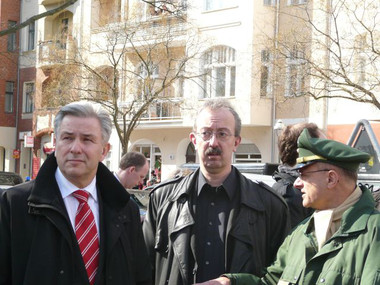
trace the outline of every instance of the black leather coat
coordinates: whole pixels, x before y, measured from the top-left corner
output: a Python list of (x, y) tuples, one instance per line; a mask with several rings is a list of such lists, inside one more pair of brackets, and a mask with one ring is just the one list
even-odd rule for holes
[[(191, 208), (190, 197), (200, 169), (186, 177), (177, 179), (160, 185), (152, 191), (148, 210), (143, 227), (144, 238), (154, 267), (155, 284), (170, 284), (174, 285), (185, 284), (192, 284), (196, 277), (196, 271), (197, 265), (195, 256), (195, 265), (192, 269), (189, 260), (193, 259), (194, 242), (191, 236), (192, 226), (195, 222)], [(246, 178), (238, 172), (238, 178), (240, 182), (240, 194), (241, 200), (238, 209), (233, 209), (228, 222), (225, 246), (225, 272), (248, 272), (261, 276), (263, 268), (269, 265), (274, 259), (278, 248), (289, 231), (289, 216), (287, 206), (283, 199), (273, 192), (269, 187), (265, 187)], [(233, 172), (237, 170), (233, 166)]]
[[(51, 155), (42, 166), (35, 180), (3, 191), (0, 197), (0, 284), (37, 284), (41, 285), (62, 284), (68, 285), (81, 284), (88, 284), (87, 276), (76, 238), (54, 175), (57, 165), (55, 157)], [(99, 201), (100, 227), (100, 258), (96, 284), (151, 284), (149, 259), (144, 245), (138, 208), (136, 204), (130, 200), (130, 196), (107, 168), (100, 162), (97, 173), (97, 188)]]

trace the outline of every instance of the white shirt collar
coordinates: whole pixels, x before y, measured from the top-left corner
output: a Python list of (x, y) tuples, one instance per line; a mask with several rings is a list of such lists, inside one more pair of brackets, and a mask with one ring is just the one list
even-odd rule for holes
[[(75, 191), (79, 189), (77, 186), (73, 185), (70, 181), (66, 179), (60, 170), (58, 166), (55, 173), (55, 177), (61, 193), (63, 199), (64, 199), (68, 196), (69, 196)], [(91, 182), (90, 184), (83, 188), (79, 188), (88, 192), (97, 203), (96, 181), (96, 175)]]
[(117, 174), (117, 172), (114, 172), (114, 175), (119, 182), (120, 182), (120, 180)]

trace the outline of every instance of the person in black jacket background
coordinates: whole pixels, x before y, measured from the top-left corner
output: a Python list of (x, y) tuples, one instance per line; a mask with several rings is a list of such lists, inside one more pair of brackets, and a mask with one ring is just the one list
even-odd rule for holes
[(298, 123), (300, 124), (289, 125), (284, 128), (278, 139), (278, 143), (279, 153), (282, 164), (278, 166), (278, 171), (274, 172), (273, 177), (276, 181), (272, 186), (275, 191), (285, 199), (289, 207), (291, 223), (292, 228), (309, 216), (313, 213), (313, 209), (303, 207), (302, 202), (302, 195), (300, 191), (293, 186), (294, 181), (297, 179), (298, 175), (297, 171), (291, 169), (296, 165), (296, 160), (298, 156), (297, 147), (297, 141), (303, 129), (307, 128), (312, 137), (324, 137), (324, 135), (315, 123)]

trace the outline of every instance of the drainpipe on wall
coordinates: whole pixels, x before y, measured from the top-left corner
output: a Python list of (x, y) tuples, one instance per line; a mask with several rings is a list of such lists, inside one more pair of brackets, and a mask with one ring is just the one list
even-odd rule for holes
[[(19, 45), (18, 43), (19, 49), (18, 53), (17, 66), (17, 84), (16, 103), (16, 110), (15, 108), (16, 114), (15, 113), (16, 118), (15, 122), (16, 134), (15, 149), (17, 149), (18, 145), (18, 133), (19, 115), (19, 111), (20, 91), (20, 60), (22, 51), (21, 44), (21, 30), (18, 31), (19, 35)], [(20, 0), (20, 11), (19, 20), (21, 23), (22, 19), (22, 8), (23, 0)], [(15, 173), (17, 169), (17, 160), (15, 160), (14, 171)], [(19, 163), (21, 169), (21, 163), (19, 157)]]
[[(332, 0), (331, 0), (327, 2), (328, 7), (326, 7), (328, 12), (327, 14), (326, 25), (326, 34), (329, 35), (331, 34), (331, 22), (332, 4)], [(322, 125), (323, 123), (323, 128), (326, 132), (327, 134), (328, 120), (328, 112), (329, 98), (326, 98), (324, 104), (324, 113), (323, 120)], [(326, 47), (325, 62), (325, 66), (326, 70), (329, 70), (330, 66), (330, 50), (326, 48), (329, 47), (331, 42), (330, 38), (326, 37), (325, 43)], [(326, 96), (330, 95), (330, 91), (331, 84), (328, 82), (326, 82), (325, 93)]]
[[(272, 128), (271, 132), (272, 138), (271, 159), (271, 162), (277, 162), (277, 159), (275, 159), (275, 147), (276, 149), (275, 141), (276, 131), (274, 127), (275, 126), (276, 116), (276, 88), (275, 88), (277, 80), (277, 73), (273, 67), (273, 65), (272, 64), (272, 69), (275, 76), (273, 76), (272, 85), (272, 122), (271, 124)], [(275, 16), (274, 29), (274, 48), (273, 61), (277, 59), (278, 38), (279, 24), (279, 22), (280, 0), (276, 0)]]

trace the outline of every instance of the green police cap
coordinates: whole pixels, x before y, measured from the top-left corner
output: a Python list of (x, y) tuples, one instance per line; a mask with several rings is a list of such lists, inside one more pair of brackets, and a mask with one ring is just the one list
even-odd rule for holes
[(318, 138), (312, 138), (307, 129), (304, 129), (298, 139), (298, 151), (299, 155), (295, 169), (299, 169), (316, 162), (326, 162), (348, 170), (357, 171), (360, 164), (369, 161), (370, 155), (366, 153), (342, 143), (333, 140)]

